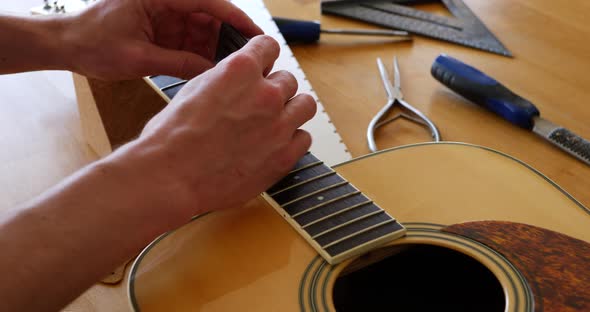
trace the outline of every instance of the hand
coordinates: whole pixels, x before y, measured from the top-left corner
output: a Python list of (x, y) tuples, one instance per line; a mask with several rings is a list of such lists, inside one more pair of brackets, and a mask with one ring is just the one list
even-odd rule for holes
[(168, 106), (148, 123), (140, 137), (128, 153), (132, 158), (128, 163), (142, 173), (139, 179), (150, 182), (152, 186), (142, 187), (166, 202), (162, 206), (173, 206), (180, 210), (185, 219), (197, 214), (226, 207), (237, 207), (264, 191), (286, 174), (309, 149), (312, 140), (308, 133), (297, 128), (315, 115), (315, 102), (311, 96), (304, 94), (293, 97), (297, 89), (297, 80), (287, 71), (278, 71), (266, 76), (279, 54), (279, 45), (269, 36), (256, 36), (244, 47), (221, 62), (214, 68), (188, 82)]
[(231, 24), (248, 37), (263, 33), (245, 13), (227, 0), (102, 0), (79, 14), (64, 18), (64, 62), (68, 63), (71, 70), (91, 77), (107, 79), (129, 79), (149, 75), (162, 74), (189, 79), (212, 67), (212, 60), (215, 54), (220, 24), (224, 22)]

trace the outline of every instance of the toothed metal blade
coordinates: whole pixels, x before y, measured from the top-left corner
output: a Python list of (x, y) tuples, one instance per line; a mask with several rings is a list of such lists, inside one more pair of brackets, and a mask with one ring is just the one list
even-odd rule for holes
[(536, 117), (533, 132), (544, 138), (561, 149), (590, 166), (590, 142), (567, 129), (554, 124), (549, 121), (539, 117)]

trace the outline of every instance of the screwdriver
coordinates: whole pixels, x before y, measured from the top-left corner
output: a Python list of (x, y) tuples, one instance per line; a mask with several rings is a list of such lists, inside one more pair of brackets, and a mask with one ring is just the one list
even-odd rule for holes
[(379, 30), (357, 29), (322, 29), (320, 23), (316, 21), (312, 21), (298, 20), (279, 17), (273, 17), (274, 20), (283, 36), (288, 43), (310, 43), (318, 41), (320, 37), (320, 33), (340, 34), (349, 35), (389, 36), (403, 37), (403, 40), (410, 40), (409, 33), (405, 31), (395, 30)]
[(440, 82), (452, 90), (469, 100), (489, 110), (520, 127), (533, 132), (586, 164), (590, 166), (590, 142), (567, 129), (542, 118), (538, 109), (534, 104), (516, 94), (492, 78), (475, 68), (447, 55), (441, 54), (434, 61), (431, 68), (431, 74)]

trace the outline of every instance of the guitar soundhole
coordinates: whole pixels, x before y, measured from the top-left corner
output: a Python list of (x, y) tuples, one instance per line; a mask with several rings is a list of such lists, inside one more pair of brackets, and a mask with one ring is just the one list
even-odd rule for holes
[[(501, 285), (491, 271), (474, 259), (459, 252), (447, 248), (430, 245), (406, 245), (402, 248), (385, 250), (388, 255), (380, 261), (367, 265), (362, 263), (370, 259), (360, 259), (350, 264), (350, 272), (341, 274), (336, 281), (333, 294), (336, 311), (501, 311), (505, 310), (505, 300)], [(374, 253), (367, 258), (375, 257)]]

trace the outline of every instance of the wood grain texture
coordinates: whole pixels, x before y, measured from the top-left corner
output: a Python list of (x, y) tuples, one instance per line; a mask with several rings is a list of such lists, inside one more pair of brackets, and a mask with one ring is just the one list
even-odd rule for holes
[[(389, 66), (394, 55), (398, 57), (401, 74), (401, 86), (406, 100), (429, 116), (438, 127), (444, 140), (466, 142), (490, 147), (521, 159), (547, 175), (586, 205), (590, 207), (590, 168), (531, 133), (521, 129), (458, 96), (431, 77), (430, 67), (436, 56), (443, 52), (477, 67), (535, 104), (544, 118), (564, 126), (586, 138), (590, 138), (590, 112), (586, 104), (590, 97), (590, 76), (586, 73), (590, 65), (590, 45), (586, 39), (590, 36), (590, 26), (586, 21), (590, 8), (588, 1), (572, 1), (562, 4), (547, 0), (491, 1), (477, 0), (464, 1), (514, 55), (512, 59), (432, 39), (415, 36), (413, 42), (391, 43), (385, 39), (330, 35), (323, 34), (317, 44), (291, 46), (295, 55), (351, 153), (356, 157), (368, 153), (365, 135), (366, 128), (373, 115), (385, 104), (386, 96), (381, 83), (375, 59), (380, 56)], [(320, 15), (319, 1), (302, 3), (293, 1), (265, 1), (271, 12), (276, 15), (319, 20), (324, 28), (376, 28), (370, 25), (337, 17)], [(431, 140), (428, 131), (411, 123), (403, 121), (385, 126), (376, 133), (378, 147), (383, 148)], [(437, 5), (425, 5), (424, 9), (441, 12)]]
[(79, 74), (73, 73), (73, 81), (75, 88), (76, 96), (80, 118), (80, 123), (85, 140), (93, 150), (97, 154), (103, 157), (111, 153), (113, 150), (107, 134), (95, 100), (92, 91), (92, 89), (87, 78)]
[[(409, 232), (407, 237), (396, 240), (394, 244), (432, 244), (460, 251), (485, 264), (498, 278), (508, 296), (507, 311), (521, 311), (530, 305), (522, 305), (523, 294), (518, 301), (514, 294), (525, 292), (515, 288), (520, 278), (499, 267), (495, 257), (485, 256), (475, 249), (490, 250), (470, 240), (452, 243), (449, 237), (435, 239), (441, 225), (483, 220), (503, 220), (529, 224), (565, 234), (590, 243), (590, 212), (537, 172), (512, 158), (491, 150), (470, 145), (453, 143), (436, 143), (403, 147), (375, 154), (338, 166), (334, 169), (403, 224), (420, 229), (421, 233)], [(277, 311), (277, 306), (281, 306), (280, 311), (313, 311), (313, 309), (301, 309), (296, 301), (303, 277), (302, 263), (311, 263), (318, 253), (309, 253), (310, 245), (261, 199), (241, 209), (228, 209), (208, 214), (159, 240), (140, 256), (135, 266), (133, 294), (142, 311), (194, 310), (207, 311), (233, 311), (252, 306), (258, 311)], [(264, 275), (252, 275), (248, 267), (264, 262), (266, 271)], [(332, 293), (328, 281), (316, 287), (326, 294)], [(210, 274), (227, 276), (210, 282)], [(232, 256), (231, 250), (239, 250), (240, 256)], [(322, 295), (329, 308), (331, 299)], [(214, 288), (215, 296), (205, 294)], [(467, 271), (458, 270), (455, 274), (462, 275)], [(391, 301), (395, 302), (395, 293), (391, 293)], [(440, 280), (433, 278), (435, 284), (440, 285)], [(335, 279), (338, 272), (329, 275)], [(257, 299), (263, 293), (266, 299)], [(235, 267), (245, 268), (242, 272)]]
[[(590, 111), (586, 108), (590, 95), (590, 76), (586, 73), (590, 65), (590, 25), (587, 21), (590, 10), (590, 2), (585, 0), (561, 2), (546, 0), (464, 0), (467, 4), (514, 54), (515, 58), (507, 58), (430, 39), (416, 37), (412, 43), (390, 43), (382, 39), (323, 35), (318, 44), (292, 46), (292, 50), (353, 156), (368, 154), (364, 134), (370, 118), (384, 104), (385, 98), (375, 62), (377, 55), (386, 61), (395, 54), (399, 57), (403, 90), (406, 100), (426, 113), (439, 127), (445, 140), (467, 142), (491, 147), (523, 160), (544, 173), (583, 203), (590, 208), (590, 169), (530, 133), (516, 128), (497, 117), (465, 101), (443, 87), (430, 77), (429, 68), (436, 55), (444, 52), (477, 66), (536, 104), (545, 118), (568, 127), (586, 138), (590, 138)], [(97, 157), (89, 148), (82, 134), (76, 102), (73, 97), (63, 96), (54, 84), (55, 77), (46, 77), (44, 72), (3, 77), (0, 110), (0, 171), (1, 209), (5, 210), (33, 197)], [(350, 27), (375, 28), (369, 25), (330, 16), (320, 16), (319, 0), (265, 0), (272, 15), (321, 21), (324, 28)], [(129, 311), (124, 286), (114, 287), (96, 285), (65, 309), (69, 311)], [(427, 132), (411, 124), (402, 122), (386, 126), (376, 134), (380, 148), (430, 140)], [(30, 7), (40, 5), (39, 1), (2, 2), (2, 9), (27, 13)], [(412, 209), (429, 209), (418, 202)]]
[(534, 295), (535, 305), (535, 311), (590, 311), (590, 243), (559, 233), (539, 227), (519, 223), (491, 221), (480, 221), (453, 225), (445, 228), (444, 231), (461, 235), (477, 241), (486, 245), (506, 257), (525, 277)]
[(159, 95), (142, 79), (119, 81), (114, 82), (88, 78), (88, 82), (94, 99), (94, 103), (79, 101), (80, 106), (91, 106), (94, 104), (100, 116), (100, 120), (86, 120), (86, 122), (93, 124), (98, 123), (102, 123), (109, 142), (113, 149), (137, 137), (141, 132), (146, 123), (166, 105), (166, 101)]

